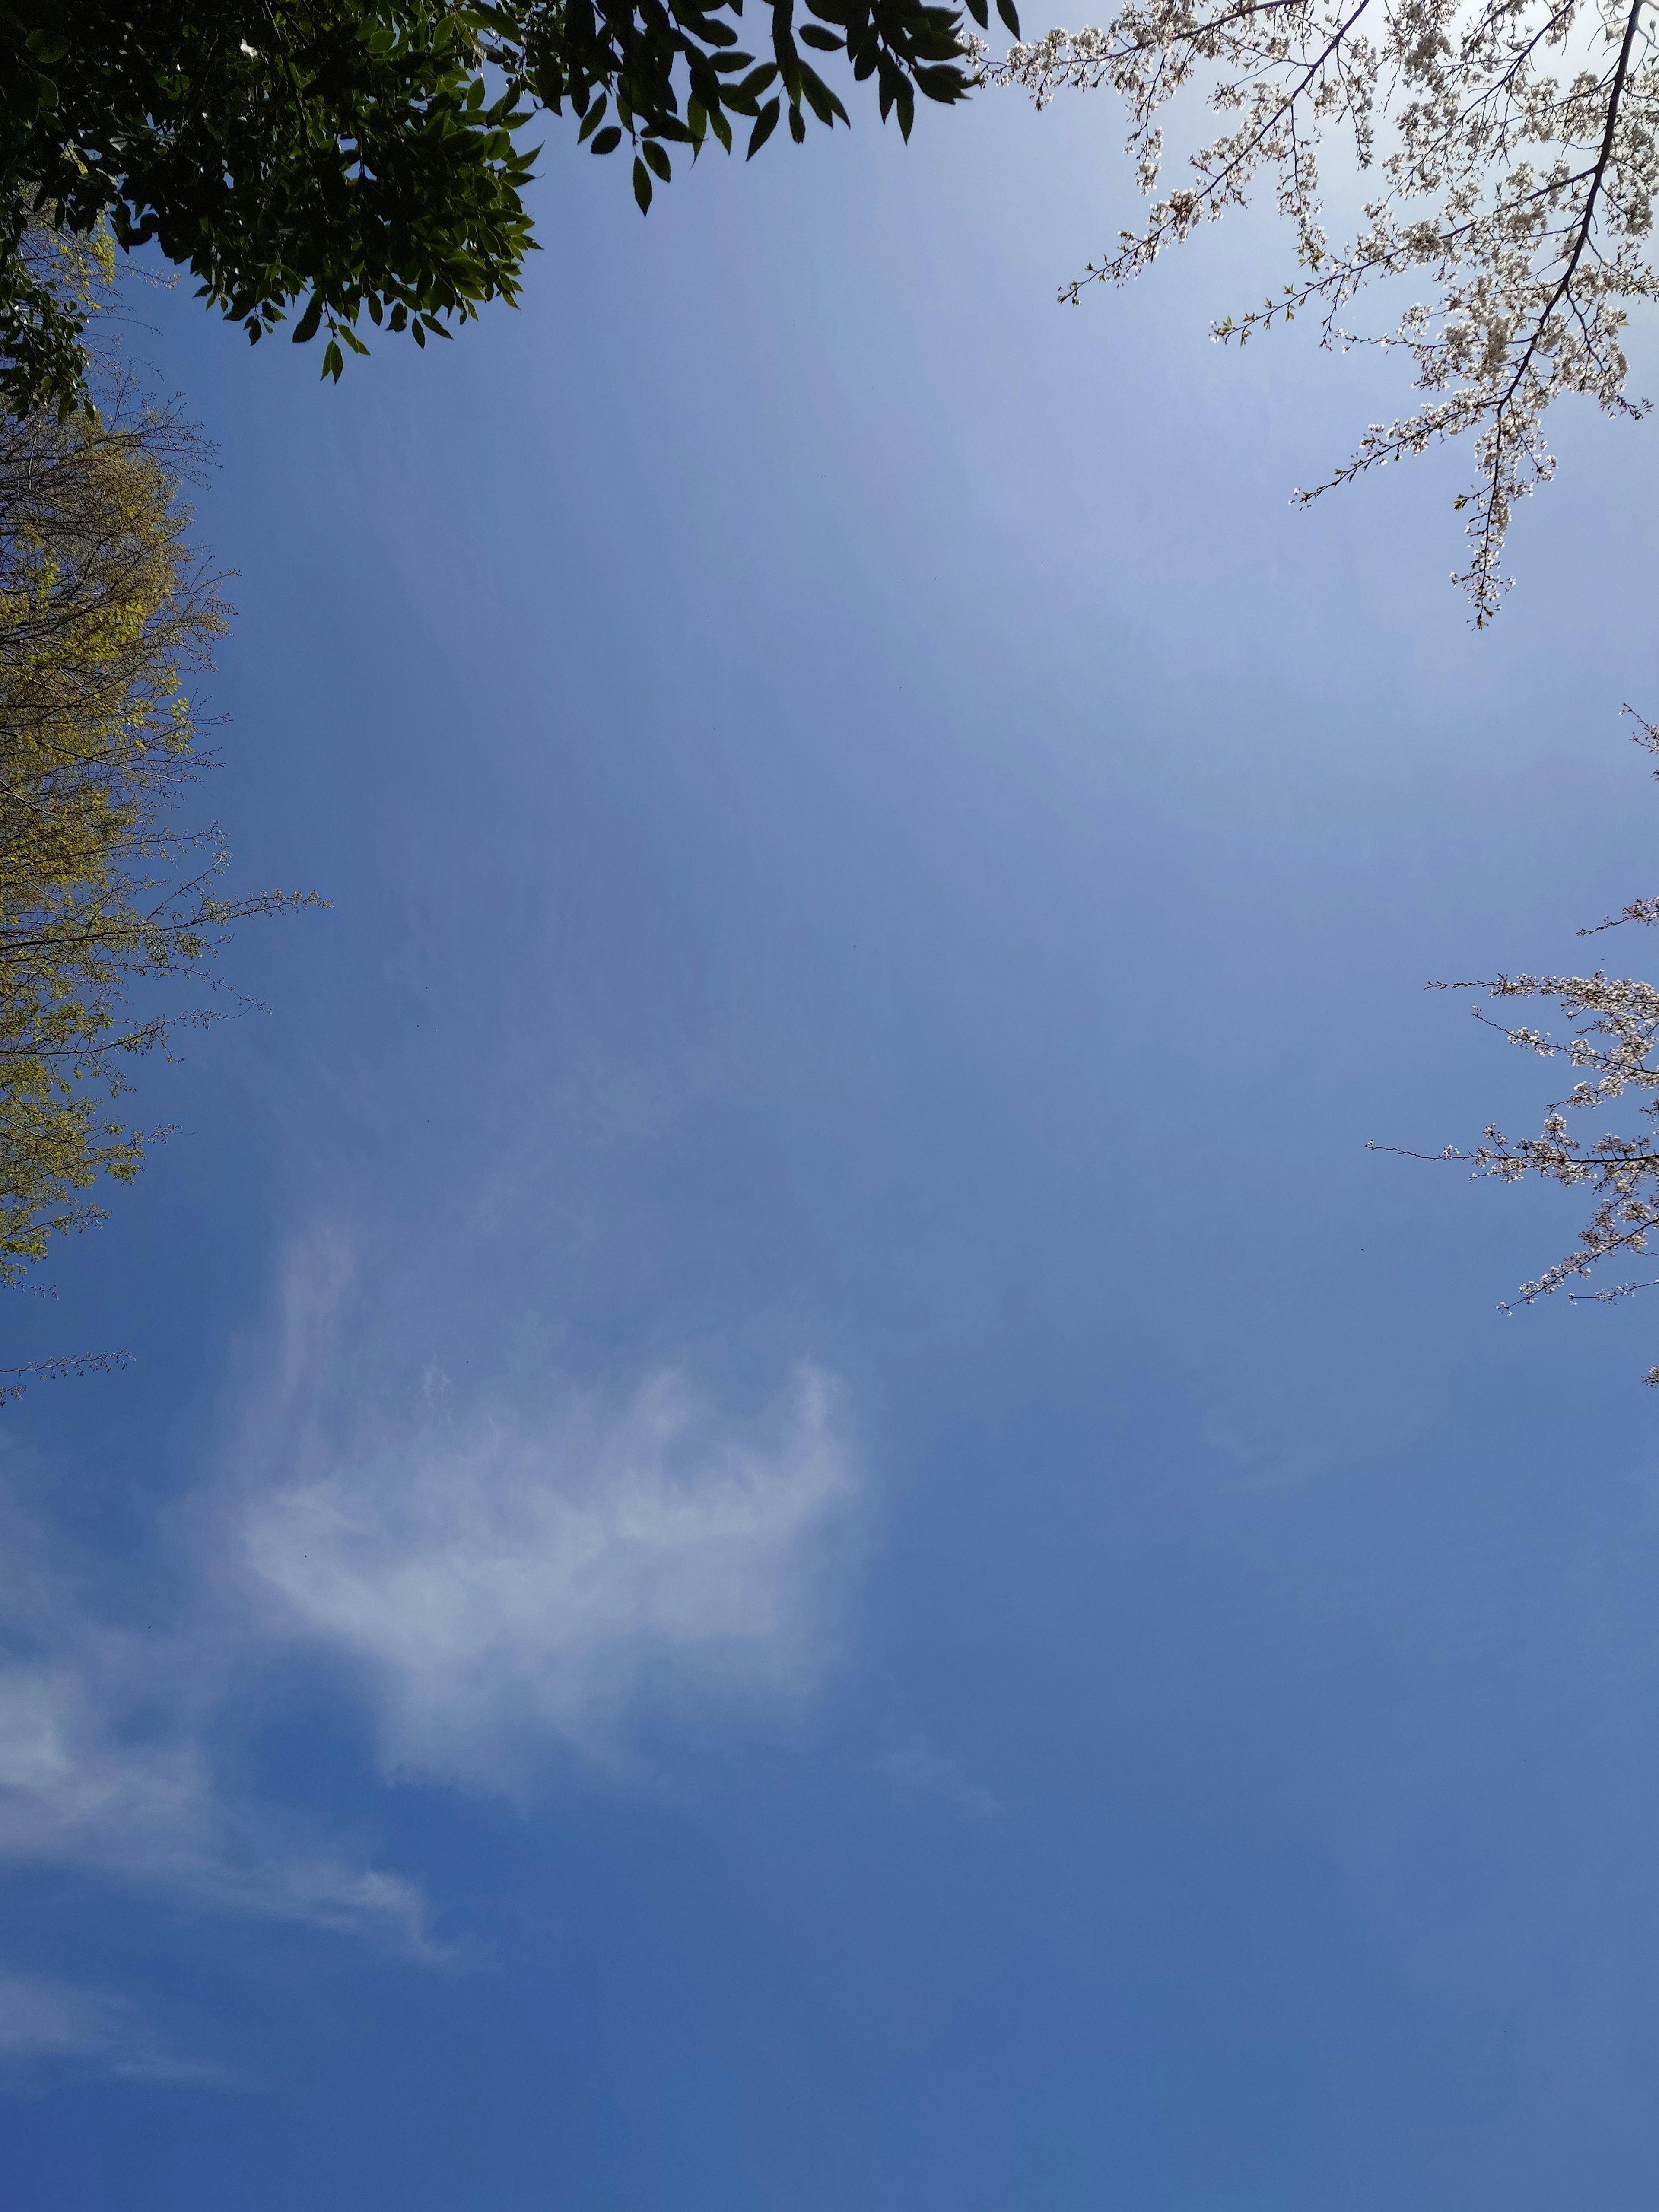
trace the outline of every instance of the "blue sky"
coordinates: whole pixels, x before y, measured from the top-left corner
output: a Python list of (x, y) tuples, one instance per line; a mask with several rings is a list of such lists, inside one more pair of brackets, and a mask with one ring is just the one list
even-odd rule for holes
[(202, 798), (233, 837), (239, 882), (319, 889), (331, 910), (241, 934), (231, 968), (270, 1007), (144, 1073), (145, 1112), (182, 1126), (109, 1225), (55, 1263), (58, 1302), (13, 1301), (19, 1352), (130, 1346), (125, 1375), (33, 1391), (0, 1433), (9, 1632), (0, 1751), (0, 2145), (18, 2207), (653, 2212), (1310, 2212), (1646, 2206), (1659, 2138), (1655, 1407), (1643, 1305), (1500, 1316), (1496, 1303), (1571, 1239), (1570, 1207), (1365, 1152), (1530, 1125), (1550, 1083), (1423, 981), (1571, 963), (1574, 927), (1650, 890), (1658, 802), (1617, 710), (1656, 707), (1650, 431), (1564, 416), (1560, 481), (1520, 514), (1509, 609), (1479, 636), (1451, 585), (1464, 455), (1431, 459), (1299, 514), (1287, 501), (1404, 396), (1388, 365), (1286, 339), (1224, 353), (1203, 332), (1279, 267), (1271, 224), (1224, 225), (1125, 294), (1053, 302), (1133, 204), (1104, 100), (1031, 113), (1007, 94), (897, 137), (873, 125), (677, 181), (641, 222), (620, 173), (549, 146), (528, 301), (422, 357), (390, 347), (325, 391), (310, 354), (241, 344), (179, 296), (161, 303), (155, 353), (222, 448), (199, 524), (240, 607), (214, 685), (228, 761)]

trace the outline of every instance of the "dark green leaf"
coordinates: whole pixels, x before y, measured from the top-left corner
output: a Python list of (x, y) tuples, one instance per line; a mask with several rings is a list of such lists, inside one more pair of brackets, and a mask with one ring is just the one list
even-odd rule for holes
[(762, 109), (751, 135), (745, 159), (750, 160), (766, 142), (777, 125), (780, 114), (780, 101), (775, 97)]
[(947, 105), (963, 97), (968, 89), (968, 81), (960, 68), (940, 65), (918, 66), (914, 72), (916, 84), (928, 98)]
[(827, 127), (831, 127), (836, 117), (845, 123), (848, 121), (845, 108), (839, 99), (809, 65), (803, 64), (800, 72), (803, 92), (820, 121)]

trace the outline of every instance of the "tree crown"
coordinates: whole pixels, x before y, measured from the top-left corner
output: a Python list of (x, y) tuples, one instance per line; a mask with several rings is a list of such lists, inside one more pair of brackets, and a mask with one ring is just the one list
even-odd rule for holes
[[(842, 54), (854, 82), (876, 78), (880, 109), (909, 135), (916, 96), (950, 105), (972, 85), (955, 9), (927, 0), (759, 0), (769, 17), (765, 54), (744, 51), (737, 25), (744, 0), (12, 0), (0, 8), (0, 396), (17, 411), (85, 403), (84, 313), (26, 249), (42, 224), (82, 237), (106, 224), (122, 248), (154, 245), (198, 279), (199, 294), (257, 340), (291, 316), (297, 342), (325, 331), (324, 374), (338, 378), (349, 353), (368, 351), (363, 321), (413, 337), (447, 336), (491, 300), (516, 301), (532, 238), (526, 198), (536, 153), (520, 142), (538, 110), (574, 120), (577, 140), (601, 156), (630, 143), (634, 194), (643, 211), (680, 146), (696, 156), (710, 137), (731, 150), (733, 118), (747, 119), (751, 157), (785, 115), (798, 143), (810, 115), (831, 126), (848, 109), (807, 56)], [(997, 0), (1004, 21), (1018, 34), (1013, 0)], [(966, 0), (977, 21), (988, 23), (988, 0)]]
[(18, 1282), (60, 1234), (103, 1218), (88, 1193), (104, 1178), (129, 1182), (141, 1169), (148, 1137), (110, 1115), (136, 1057), (167, 1045), (176, 1030), (216, 1018), (216, 1010), (167, 1011), (155, 990), (184, 979), (214, 988), (213, 954), (236, 919), (302, 902), (283, 893), (223, 900), (212, 889), (225, 857), (216, 833), (179, 830), (173, 812), (199, 766), (189, 681), (224, 628), (225, 608), (215, 580), (189, 549), (179, 476), (200, 453), (190, 428), (130, 392), (106, 392), (102, 414), (0, 418), (0, 1284)]

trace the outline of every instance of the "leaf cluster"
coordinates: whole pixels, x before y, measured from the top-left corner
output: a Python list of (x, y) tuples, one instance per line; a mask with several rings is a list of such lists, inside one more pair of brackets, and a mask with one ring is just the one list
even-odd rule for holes
[[(734, 25), (744, 0), (0, 0), (0, 404), (66, 410), (86, 403), (85, 306), (29, 248), (42, 231), (88, 239), (106, 225), (124, 250), (150, 244), (198, 279), (199, 295), (257, 339), (291, 317), (296, 342), (326, 332), (322, 373), (337, 379), (348, 354), (368, 351), (364, 321), (413, 337), (448, 336), (492, 299), (516, 302), (532, 232), (525, 199), (537, 153), (520, 143), (538, 109), (575, 120), (577, 139), (599, 155), (630, 145), (634, 191), (642, 210), (672, 173), (672, 147), (732, 146), (734, 118), (748, 124), (747, 155), (763, 146), (784, 114), (798, 143), (811, 114), (828, 127), (848, 114), (809, 55), (843, 55), (854, 82), (875, 78), (881, 111), (909, 135), (917, 94), (948, 106), (977, 81), (957, 12), (933, 0), (771, 0), (767, 52), (744, 52)], [(988, 0), (966, 0), (976, 21), (988, 23)], [(1012, 0), (997, 0), (1003, 20), (1018, 33)]]
[(365, 349), (355, 325), (362, 311), (423, 341), (498, 295), (514, 299), (531, 228), (522, 198), (533, 158), (513, 142), (526, 117), (505, 93), (491, 98), (478, 66), (477, 15), (425, 0), (9, 0), (0, 7), (0, 178), (9, 188), (0, 238), (0, 391), (16, 410), (78, 400), (72, 308), (28, 273), (18, 250), (25, 225), (43, 216), (69, 233), (88, 234), (106, 221), (123, 249), (155, 242), (167, 259), (193, 273), (203, 295), (257, 339), (300, 305), (296, 337), (329, 329), (325, 373), (338, 376), (344, 349)]
[[(653, 180), (672, 176), (670, 146), (688, 147), (694, 160), (710, 136), (732, 151), (734, 118), (748, 122), (746, 158), (753, 158), (786, 113), (793, 141), (805, 142), (809, 113), (827, 128), (849, 119), (843, 102), (802, 50), (846, 56), (854, 82), (876, 78), (882, 119), (894, 113), (907, 140), (914, 124), (915, 94), (946, 106), (964, 98), (975, 81), (965, 62), (957, 12), (922, 0), (805, 0), (807, 19), (797, 23), (793, 0), (771, 0), (769, 52), (748, 52), (729, 16), (741, 18), (744, 1), (647, 0), (530, 0), (501, 25), (487, 49), (522, 92), (555, 115), (568, 106), (579, 120), (578, 138), (603, 156), (629, 141), (634, 149), (633, 183), (641, 210), (650, 206)], [(988, 26), (988, 0), (966, 0), (975, 21)], [(1018, 35), (1012, 0), (997, 0), (1003, 20)]]

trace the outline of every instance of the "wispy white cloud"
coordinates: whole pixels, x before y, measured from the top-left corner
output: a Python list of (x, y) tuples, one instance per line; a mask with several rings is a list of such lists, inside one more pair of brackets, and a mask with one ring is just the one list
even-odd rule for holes
[(482, 1785), (508, 1784), (550, 1741), (609, 1762), (622, 1756), (628, 1721), (641, 1705), (695, 1698), (792, 1698), (813, 1685), (830, 1653), (827, 1601), (858, 1486), (833, 1421), (833, 1393), (822, 1374), (805, 1369), (769, 1422), (741, 1426), (712, 1413), (678, 1375), (659, 1374), (610, 1416), (576, 1393), (539, 1391), (535, 1410), (494, 1403), (462, 1416), (422, 1406), (396, 1436), (307, 1435), (301, 1470), (253, 1493), (242, 1522), (247, 1563), (292, 1626), (363, 1668), (378, 1714), (389, 1767)]
[(421, 1891), (223, 1784), (209, 1746), (227, 1741), (230, 1698), (304, 1646), (368, 1701), (386, 1773), (511, 1791), (556, 1749), (616, 1767), (632, 1759), (653, 1714), (789, 1705), (812, 1688), (833, 1654), (836, 1589), (860, 1486), (825, 1377), (803, 1368), (763, 1415), (738, 1418), (709, 1404), (680, 1376), (661, 1373), (623, 1399), (578, 1390), (538, 1367), (457, 1408), (437, 1377), (398, 1388), (337, 1246), (300, 1253), (286, 1276), (280, 1325), (251, 1354), (238, 1440), (173, 1528), (172, 1568), (185, 1595), (143, 1633), (100, 1619), (60, 1539), (15, 1516), (3, 1559), (10, 1656), (0, 1659), (0, 1861), (72, 1866), (104, 1879), (164, 1885), (207, 1909), (293, 1917), (434, 1956)]
[(0, 2081), (34, 2078), (44, 2070), (89, 2072), (121, 2078), (192, 2083), (224, 2083), (231, 2078), (221, 2066), (174, 2051), (133, 2003), (119, 1996), (0, 1972)]
[(415, 1954), (434, 1951), (419, 1887), (394, 1875), (362, 1865), (307, 1836), (296, 1844), (292, 1823), (273, 1821), (268, 1809), (228, 1798), (216, 1784), (203, 1739), (218, 1695), (245, 1672), (248, 1656), (187, 1632), (162, 1638), (128, 1637), (87, 1618), (69, 1599), (28, 1626), (51, 1654), (0, 1667), (0, 1863), (73, 1868), (93, 1876), (183, 1893), (199, 1906), (351, 1931)]
[(537, 1360), (461, 1401), (433, 1367), (395, 1392), (377, 1382), (372, 1327), (343, 1248), (326, 1240), (292, 1254), (283, 1286), (281, 1332), (245, 1425), (236, 1539), (271, 1637), (301, 1637), (353, 1671), (374, 1706), (386, 1771), (489, 1788), (514, 1789), (544, 1753), (560, 1747), (612, 1766), (628, 1760), (641, 1721), (666, 1706), (787, 1703), (811, 1688), (832, 1653), (835, 1601), (860, 1488), (828, 1377), (804, 1365), (758, 1417), (714, 1406), (678, 1372), (658, 1372), (626, 1396), (578, 1389)]
[(85, 1553), (43, 1514), (25, 1511), (12, 1485), (0, 1488), (0, 1864), (62, 1867), (129, 1887), (163, 1888), (202, 1907), (350, 1929), (408, 1953), (432, 1949), (419, 1888), (218, 1782), (207, 1747), (224, 1703), (270, 1659), (265, 1639), (218, 1601), (223, 1571), (210, 1556), (199, 1559), (176, 1595), (152, 1592), (154, 1625), (140, 1629), (112, 1622), (89, 1593)]
[(61, 1646), (51, 1661), (20, 1663), (0, 1671), (0, 1856), (95, 1866), (112, 1864), (160, 1873), (196, 1872), (211, 1857), (212, 1798), (199, 1747), (170, 1716), (164, 1735), (121, 1740), (131, 1692), (153, 1698), (155, 1686), (150, 1668), (126, 1673), (127, 1698), (87, 1653), (78, 1622), (60, 1620)]

